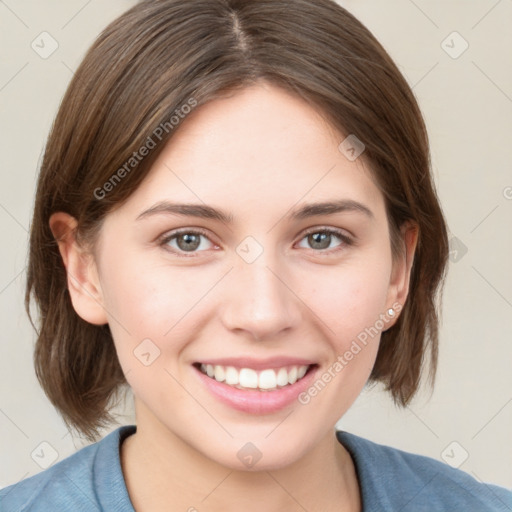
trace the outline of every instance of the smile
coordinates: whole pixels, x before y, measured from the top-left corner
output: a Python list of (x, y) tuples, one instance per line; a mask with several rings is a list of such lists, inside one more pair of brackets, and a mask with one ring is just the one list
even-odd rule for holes
[(200, 364), (198, 367), (203, 374), (217, 381), (238, 389), (256, 389), (262, 391), (269, 391), (281, 389), (294, 384), (305, 376), (309, 369), (312, 365), (300, 365), (285, 366), (273, 369), (264, 369), (260, 371), (250, 368), (237, 368), (233, 366), (228, 366), (205, 364)]
[(276, 413), (288, 407), (300, 405), (296, 398), (310, 386), (319, 370), (319, 364), (315, 363), (310, 360), (285, 356), (263, 359), (246, 357), (228, 358), (221, 360), (206, 360), (193, 363), (198, 381), (206, 392), (217, 401), (232, 409), (255, 415), (271, 414)]

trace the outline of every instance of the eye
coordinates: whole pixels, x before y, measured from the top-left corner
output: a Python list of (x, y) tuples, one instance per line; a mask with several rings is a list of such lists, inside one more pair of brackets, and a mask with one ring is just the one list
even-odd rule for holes
[[(201, 230), (183, 229), (163, 236), (160, 241), (160, 245), (178, 256), (188, 257), (187, 252), (191, 256), (195, 253), (204, 251), (216, 246), (209, 238), (206, 232)], [(326, 252), (331, 253), (327, 249), (341, 250), (345, 246), (354, 244), (352, 239), (341, 231), (330, 228), (315, 228), (305, 233), (301, 241), (305, 240), (315, 252)], [(331, 244), (335, 238), (342, 242), (333, 248)], [(207, 240), (207, 244), (203, 243), (202, 239)]]
[(180, 256), (184, 253), (188, 253), (201, 252), (210, 248), (205, 246), (201, 239), (209, 240), (208, 241), (213, 247), (215, 245), (210, 241), (205, 232), (198, 230), (189, 230), (176, 231), (165, 236), (161, 239), (160, 244)]
[(305, 240), (310, 246), (310, 248), (322, 251), (328, 249), (332, 249), (331, 242), (336, 238), (342, 242), (342, 243), (334, 247), (334, 250), (340, 250), (346, 245), (350, 245), (353, 243), (351, 238), (342, 232), (338, 230), (327, 228), (316, 228), (316, 229), (308, 231), (301, 240)]

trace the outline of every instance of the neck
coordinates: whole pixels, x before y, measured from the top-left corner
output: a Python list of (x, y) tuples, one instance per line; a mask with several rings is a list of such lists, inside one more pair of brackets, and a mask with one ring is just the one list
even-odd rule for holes
[(137, 512), (178, 510), (185, 511), (223, 511), (227, 512), (243, 510), (249, 512), (264, 510), (270, 512), (286, 510), (291, 512), (309, 510), (359, 512), (361, 508), (358, 482), (351, 457), (346, 450), (337, 440), (334, 432), (330, 432), (316, 447), (299, 460), (279, 469), (242, 471), (223, 466), (203, 455), (175, 435), (162, 425), (138, 420), (137, 432), (125, 440), (121, 448), (121, 463), (129, 495)]

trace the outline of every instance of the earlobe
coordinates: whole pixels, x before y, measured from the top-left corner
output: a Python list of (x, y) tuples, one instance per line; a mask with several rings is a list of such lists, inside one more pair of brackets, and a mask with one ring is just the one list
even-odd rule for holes
[(76, 239), (76, 230), (77, 222), (75, 218), (65, 212), (58, 212), (51, 215), (49, 223), (53, 235), (58, 244), (60, 253), (66, 270), (67, 278), (67, 284), (73, 306), (77, 314), (83, 319), (91, 324), (100, 325), (108, 323), (106, 312), (103, 303), (103, 298), (95, 261), (92, 254), (80, 246)]
[[(388, 308), (393, 308), (396, 303), (400, 304), (400, 308), (395, 308), (395, 313), (398, 313), (403, 308), (409, 292), (411, 273), (412, 268), (419, 235), (419, 228), (417, 224), (410, 221), (403, 224), (401, 228), (401, 241), (403, 248), (402, 253), (394, 264), (388, 293), (387, 302)], [(399, 315), (395, 314), (393, 324), (395, 323)]]

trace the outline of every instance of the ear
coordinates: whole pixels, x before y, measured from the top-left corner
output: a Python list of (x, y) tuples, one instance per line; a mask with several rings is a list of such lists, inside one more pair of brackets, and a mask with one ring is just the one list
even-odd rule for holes
[(77, 222), (75, 218), (64, 212), (58, 212), (51, 215), (49, 222), (50, 228), (58, 244), (60, 253), (67, 273), (67, 283), (73, 307), (78, 315), (84, 320), (92, 324), (101, 325), (108, 323), (105, 309), (103, 305), (103, 298), (97, 270), (93, 255), (81, 247), (76, 240), (76, 230)]
[(392, 326), (398, 318), (398, 313), (403, 307), (408, 296), (411, 272), (418, 240), (419, 228), (417, 224), (411, 221), (407, 221), (400, 228), (401, 236), (402, 252), (393, 263), (392, 273), (388, 290), (388, 294), (386, 303), (388, 308), (395, 308), (395, 315), (388, 328)]

